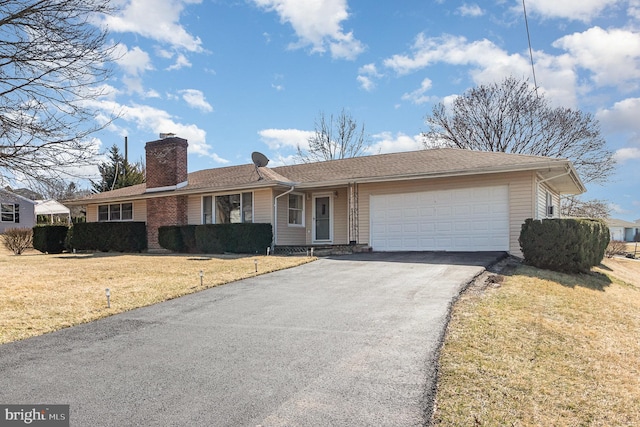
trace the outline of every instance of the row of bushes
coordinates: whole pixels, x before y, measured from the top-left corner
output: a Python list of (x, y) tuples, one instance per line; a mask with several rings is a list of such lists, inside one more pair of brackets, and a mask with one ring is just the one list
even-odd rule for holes
[(33, 248), (44, 253), (60, 253), (65, 250), (84, 250), (126, 252), (141, 252), (147, 248), (146, 226), (144, 222), (101, 222), (97, 223), (76, 223), (70, 228), (66, 226), (37, 226), (33, 228)]
[(260, 253), (270, 246), (273, 238), (272, 224), (237, 223), (239, 224), (217, 224), (174, 226), (164, 226), (159, 228), (158, 242), (164, 248), (175, 252), (188, 253), (222, 253), (226, 252), (237, 253)]
[(610, 240), (610, 232), (605, 222), (601, 220), (583, 219), (547, 219), (539, 220), (527, 219), (522, 226), (519, 241), (526, 263), (541, 268), (570, 273), (585, 272), (589, 271), (591, 267), (598, 265), (602, 260)]
[[(147, 249), (146, 224), (142, 222), (97, 222), (93, 223), (76, 223), (70, 228), (66, 226), (37, 226), (33, 228), (33, 247), (41, 252), (54, 254), (73, 249), (84, 250), (126, 252), (140, 252)], [(219, 224), (175, 226), (159, 227), (159, 243), (164, 248), (179, 253), (261, 253), (272, 243), (272, 229), (270, 224)]]

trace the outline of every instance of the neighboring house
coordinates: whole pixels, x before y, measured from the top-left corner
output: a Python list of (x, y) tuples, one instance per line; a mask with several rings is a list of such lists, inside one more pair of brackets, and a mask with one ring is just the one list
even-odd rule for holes
[(607, 223), (611, 234), (611, 241), (618, 241), (633, 242), (635, 237), (637, 233), (640, 233), (640, 223), (635, 223), (617, 219), (607, 219)]
[(5, 230), (13, 228), (31, 228), (36, 224), (35, 207), (35, 202), (31, 200), (7, 190), (0, 188), (0, 234), (5, 232)]
[(159, 249), (157, 237), (159, 225), (171, 225), (241, 222), (269, 223), (273, 225), (274, 246), (365, 245), (376, 251), (506, 251), (520, 256), (518, 239), (523, 221), (528, 218), (558, 217), (560, 194), (581, 194), (586, 190), (570, 161), (544, 157), (453, 149), (436, 149), (370, 156), (270, 168), (249, 164), (198, 171), (187, 174), (187, 141), (176, 136), (146, 143), (146, 183), (92, 195), (66, 204), (86, 205), (87, 221), (144, 221), (147, 225), (149, 250)]

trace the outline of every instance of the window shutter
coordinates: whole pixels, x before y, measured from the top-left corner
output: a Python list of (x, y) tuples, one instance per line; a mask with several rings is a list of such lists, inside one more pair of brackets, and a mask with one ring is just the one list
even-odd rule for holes
[(15, 223), (19, 223), (19, 204), (15, 204), (14, 207), (14, 212), (15, 216), (14, 217)]

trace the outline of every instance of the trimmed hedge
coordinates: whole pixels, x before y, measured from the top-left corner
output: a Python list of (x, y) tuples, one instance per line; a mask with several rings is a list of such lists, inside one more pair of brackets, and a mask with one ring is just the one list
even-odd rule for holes
[(528, 219), (523, 223), (519, 240), (525, 262), (536, 267), (568, 273), (586, 272), (601, 262), (610, 239), (609, 230), (605, 222), (601, 220), (566, 218), (568, 219), (548, 219), (538, 220)]
[(90, 222), (88, 223), (77, 223), (73, 225), (71, 238), (69, 239), (71, 248), (82, 250), (94, 250), (106, 252), (110, 251), (121, 252), (140, 252), (147, 249), (146, 223), (142, 222)]
[(39, 226), (33, 227), (33, 248), (43, 253), (56, 254), (62, 253), (66, 246), (67, 234), (69, 230), (68, 226), (57, 225), (59, 226)]
[(188, 225), (184, 226), (165, 226), (159, 227), (158, 239), (160, 246), (171, 251), (181, 253), (193, 253), (197, 252), (195, 240), (195, 231), (196, 225)]
[(222, 253), (226, 252), (237, 253), (261, 253), (271, 245), (273, 237), (271, 224), (237, 223), (232, 224), (215, 224), (159, 227), (159, 242), (162, 247), (175, 252), (192, 253)]

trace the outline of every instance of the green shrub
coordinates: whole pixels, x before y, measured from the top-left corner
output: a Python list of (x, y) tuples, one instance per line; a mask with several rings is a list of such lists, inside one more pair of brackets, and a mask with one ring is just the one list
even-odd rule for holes
[(185, 252), (184, 247), (180, 226), (161, 226), (158, 230), (158, 241), (160, 246), (165, 249), (175, 252)]
[(195, 244), (197, 251), (205, 253), (222, 253), (226, 252), (237, 253), (262, 253), (266, 247), (270, 246), (273, 238), (271, 224), (239, 223), (234, 224), (212, 224), (200, 225), (195, 227)]
[(33, 228), (33, 248), (43, 253), (56, 254), (62, 253), (65, 248), (65, 244), (69, 227), (65, 225), (60, 225), (56, 226), (37, 226)]
[(186, 225), (184, 226), (160, 226), (158, 232), (158, 240), (161, 247), (174, 252), (183, 253), (193, 253), (197, 252), (195, 234), (196, 225)]
[(121, 252), (140, 252), (147, 249), (146, 224), (143, 222), (90, 222), (88, 223), (77, 223), (73, 225), (72, 235), (70, 241), (71, 247), (80, 250), (94, 250), (106, 252), (110, 251)]
[(11, 228), (5, 230), (3, 235), (1, 235), (3, 243), (6, 248), (14, 253), (14, 255), (20, 255), (27, 249), (32, 246), (32, 239), (33, 231), (29, 228)]
[(540, 268), (569, 273), (586, 272), (601, 262), (610, 239), (610, 234), (607, 226), (602, 220), (580, 219), (548, 219), (538, 220), (528, 219), (523, 223), (519, 241), (526, 263)]

